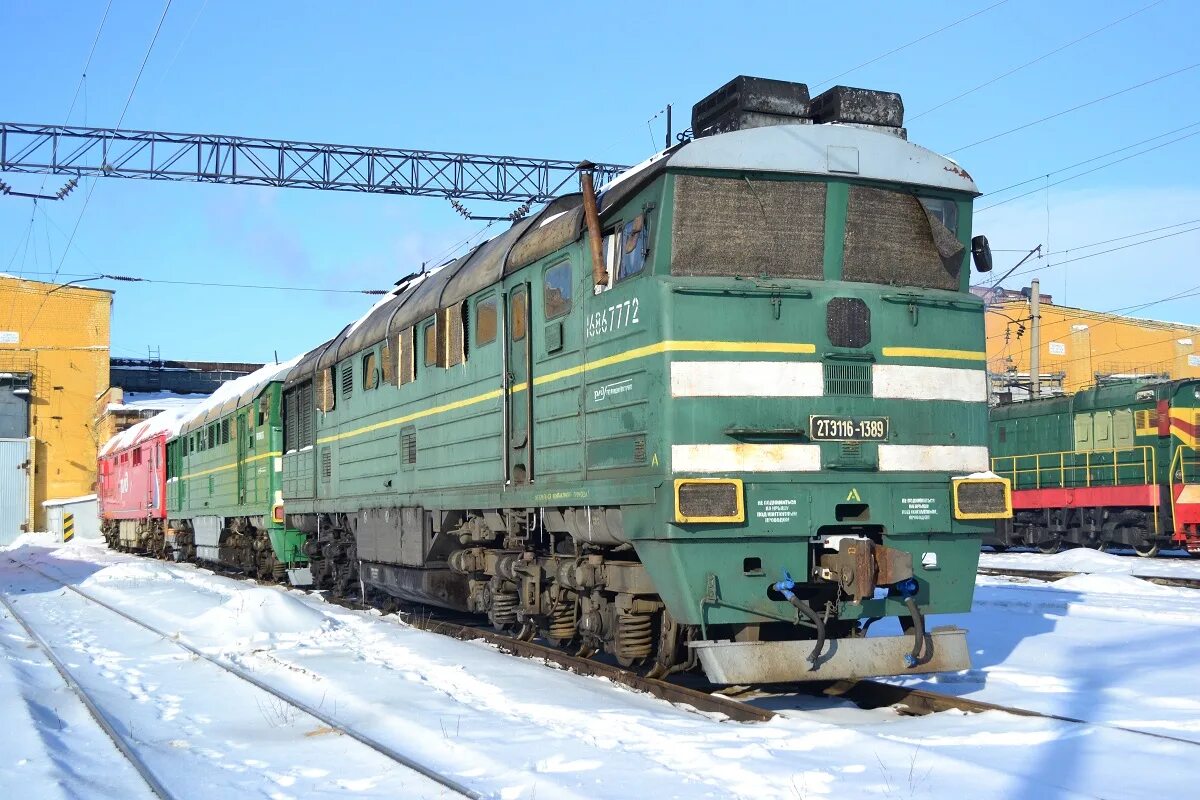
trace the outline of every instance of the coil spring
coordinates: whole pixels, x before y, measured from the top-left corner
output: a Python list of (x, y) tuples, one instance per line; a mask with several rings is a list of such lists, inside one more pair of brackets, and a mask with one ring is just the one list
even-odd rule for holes
[(281, 581), (285, 578), (287, 569), (286, 564), (276, 561), (272, 565), (272, 577), (277, 581)]
[(615, 655), (620, 659), (627, 661), (647, 657), (652, 651), (652, 616), (648, 614), (619, 614), (617, 620), (617, 627), (615, 639), (616, 649)]
[(561, 641), (567, 641), (573, 638), (576, 630), (575, 609), (574, 603), (564, 602), (554, 606), (551, 613), (547, 633), (550, 638)]
[(493, 594), (488, 616), (494, 625), (509, 625), (515, 623), (517, 619), (517, 608), (519, 601), (517, 593), (499, 592)]

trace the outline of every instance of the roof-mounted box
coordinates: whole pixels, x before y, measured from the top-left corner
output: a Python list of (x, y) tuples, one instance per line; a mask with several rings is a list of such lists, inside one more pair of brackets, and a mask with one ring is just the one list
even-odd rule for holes
[(700, 137), (744, 129), (783, 124), (805, 124), (809, 122), (809, 93), (806, 84), (745, 76), (738, 76), (693, 106), (692, 113), (693, 136)]
[(817, 123), (844, 123), (877, 126), (898, 129), (903, 127), (904, 108), (902, 99), (899, 93), (857, 88), (838, 85), (827, 90), (811, 100), (811, 119)]

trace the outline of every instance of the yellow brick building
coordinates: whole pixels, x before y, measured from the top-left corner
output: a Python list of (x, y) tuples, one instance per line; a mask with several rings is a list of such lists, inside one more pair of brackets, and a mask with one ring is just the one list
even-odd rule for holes
[[(1102, 376), (1159, 376), (1173, 379), (1200, 377), (1200, 326), (1128, 317), (1047, 303), (1044, 298), (1040, 306), (1040, 370), (1043, 394), (1060, 391), (1069, 394), (1092, 385)], [(1012, 381), (1027, 382), (1030, 370), (1032, 336), (1029, 300), (1010, 298), (989, 305), (986, 316), (988, 368), (996, 388)]]
[[(21, 414), (28, 413), (25, 435), (32, 440), (29, 500), (33, 510), (31, 528), (45, 529), (42, 501), (85, 495), (94, 491), (97, 440), (92, 424), (96, 398), (109, 384), (111, 292), (0, 276), (0, 374), (7, 403), (4, 424), (9, 436), (20, 436)], [(0, 485), (0, 491), (12, 492), (12, 487)]]

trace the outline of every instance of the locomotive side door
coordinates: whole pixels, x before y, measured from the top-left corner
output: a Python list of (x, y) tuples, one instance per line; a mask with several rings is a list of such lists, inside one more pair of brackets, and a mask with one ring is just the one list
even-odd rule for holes
[(507, 359), (504, 391), (507, 435), (506, 452), (506, 484), (513, 485), (527, 484), (533, 480), (533, 466), (532, 349), (530, 295), (528, 282), (517, 285), (509, 294), (505, 317)]
[(237, 418), (236, 441), (236, 464), (238, 501), (239, 505), (244, 504), (246, 500), (246, 483), (245, 469), (247, 453), (247, 448), (249, 440), (245, 410), (238, 412)]

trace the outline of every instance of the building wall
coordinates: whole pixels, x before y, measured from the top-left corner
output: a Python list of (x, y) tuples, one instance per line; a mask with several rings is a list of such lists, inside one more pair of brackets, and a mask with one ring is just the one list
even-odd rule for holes
[[(1093, 384), (1097, 375), (1163, 375), (1171, 378), (1200, 377), (1200, 326), (1127, 317), (1044, 303), (1041, 307), (1040, 372), (1043, 376), (1061, 374), (1061, 389), (1069, 394)], [(1027, 378), (1030, 368), (1031, 338), (1030, 306), (1028, 300), (1005, 300), (989, 307), (986, 316), (988, 369), (995, 374), (1013, 373)], [(1059, 386), (1056, 378), (1051, 385)]]
[(108, 387), (111, 292), (0, 277), (0, 372), (31, 372), (30, 434), (35, 440), (33, 488), (36, 529), (45, 529), (42, 501), (90, 494), (94, 490), (97, 442), (92, 423), (96, 396)]

